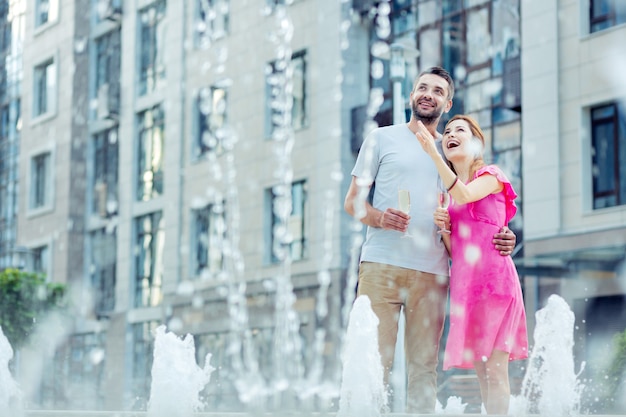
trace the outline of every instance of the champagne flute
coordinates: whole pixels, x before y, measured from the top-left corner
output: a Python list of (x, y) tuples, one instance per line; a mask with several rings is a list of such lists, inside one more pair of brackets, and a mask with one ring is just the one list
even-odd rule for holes
[[(410, 193), (408, 190), (404, 189), (398, 189), (398, 209), (406, 214), (409, 214), (410, 210)], [(404, 232), (403, 237), (409, 237), (411, 236), (407, 233), (409, 232)]]
[[(440, 178), (438, 182), (439, 186), (438, 199), (439, 207), (444, 209), (448, 209), (450, 202), (450, 195), (448, 191), (445, 187)], [(440, 234), (449, 234), (450, 230), (446, 229), (445, 225), (441, 226), (437, 233)]]

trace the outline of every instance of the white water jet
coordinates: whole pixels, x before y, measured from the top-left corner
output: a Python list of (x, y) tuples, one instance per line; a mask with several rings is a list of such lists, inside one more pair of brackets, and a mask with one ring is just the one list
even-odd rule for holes
[(21, 392), (16, 381), (14, 380), (9, 368), (9, 363), (13, 357), (13, 350), (8, 340), (0, 327), (0, 415), (9, 415), (8, 412), (15, 408), (21, 397)]
[(187, 417), (200, 410), (202, 405), (198, 395), (209, 382), (211, 374), (214, 369), (209, 363), (211, 357), (210, 353), (206, 355), (204, 369), (196, 365), (194, 340), (192, 335), (188, 334), (182, 339), (171, 332), (166, 332), (166, 326), (160, 325), (155, 332), (154, 359), (152, 369), (152, 378), (150, 396), (147, 413), (149, 417)]
[(462, 397), (454, 396), (450, 396), (447, 400), (445, 408), (437, 399), (435, 410), (435, 414), (458, 415), (464, 414), (468, 403), (464, 403)]
[(378, 330), (379, 319), (372, 310), (369, 296), (359, 296), (355, 301), (350, 315), (342, 357), (343, 368), (338, 417), (377, 417), (388, 410), (388, 397), (384, 384), (384, 372), (378, 345)]
[(537, 413), (542, 416), (558, 417), (565, 416), (575, 416), (579, 414), (581, 393), (582, 387), (578, 380), (578, 376), (574, 371), (573, 349), (574, 343), (573, 337), (575, 317), (565, 300), (558, 295), (552, 294), (549, 298), (546, 306), (536, 312), (536, 326), (534, 334), (534, 346), (529, 357), (528, 368), (523, 381), (522, 392), (524, 407), (523, 414)]

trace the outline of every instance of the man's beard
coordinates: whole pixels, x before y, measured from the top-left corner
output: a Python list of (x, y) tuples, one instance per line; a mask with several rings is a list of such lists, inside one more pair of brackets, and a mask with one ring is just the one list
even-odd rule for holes
[(427, 125), (432, 124), (440, 118), (443, 113), (443, 109), (436, 108), (429, 114), (420, 113), (417, 104), (412, 105), (412, 110), (413, 116), (416, 120), (420, 120)]

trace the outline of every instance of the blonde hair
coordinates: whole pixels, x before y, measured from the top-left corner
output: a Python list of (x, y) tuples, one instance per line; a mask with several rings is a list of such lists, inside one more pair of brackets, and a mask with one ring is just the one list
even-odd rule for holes
[[(470, 167), (469, 178), (471, 180), (477, 170), (486, 165), (483, 158), (483, 152), (485, 144), (484, 134), (476, 120), (470, 116), (461, 114), (452, 117), (446, 124), (446, 128), (451, 122), (459, 120), (463, 120), (468, 124), (473, 137), (479, 140), (482, 146), (482, 150), (475, 156), (475, 158)], [(449, 163), (452, 170), (456, 173), (451, 163)]]

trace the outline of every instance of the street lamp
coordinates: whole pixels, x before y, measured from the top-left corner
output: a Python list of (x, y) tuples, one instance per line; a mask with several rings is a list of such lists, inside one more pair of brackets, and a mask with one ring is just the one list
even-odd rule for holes
[(404, 103), (402, 95), (402, 83), (406, 75), (405, 60), (403, 54), (404, 47), (396, 42), (390, 45), (390, 78), (393, 84), (393, 124), (399, 124), (407, 122), (404, 112)]
[[(389, 72), (390, 78), (393, 84), (393, 98), (392, 105), (394, 125), (407, 123), (402, 89), (406, 74), (406, 62), (410, 59), (416, 59), (420, 52), (413, 47), (405, 45), (399, 42), (395, 42), (390, 45), (390, 53), (389, 57), (390, 63)], [(397, 339), (394, 356), (398, 360), (394, 360), (390, 382), (394, 393), (392, 411), (397, 412), (402, 412), (406, 406), (405, 402), (406, 388), (406, 369), (404, 363), (405, 354), (404, 347), (404, 338), (405, 324), (404, 311), (402, 311), (399, 318)]]
[(419, 55), (419, 51), (411, 46), (407, 46), (399, 42), (395, 42), (390, 45), (390, 78), (393, 84), (393, 124), (399, 124), (406, 123), (406, 119), (404, 101), (402, 93), (403, 82), (406, 76), (406, 61), (409, 59), (414, 59)]

